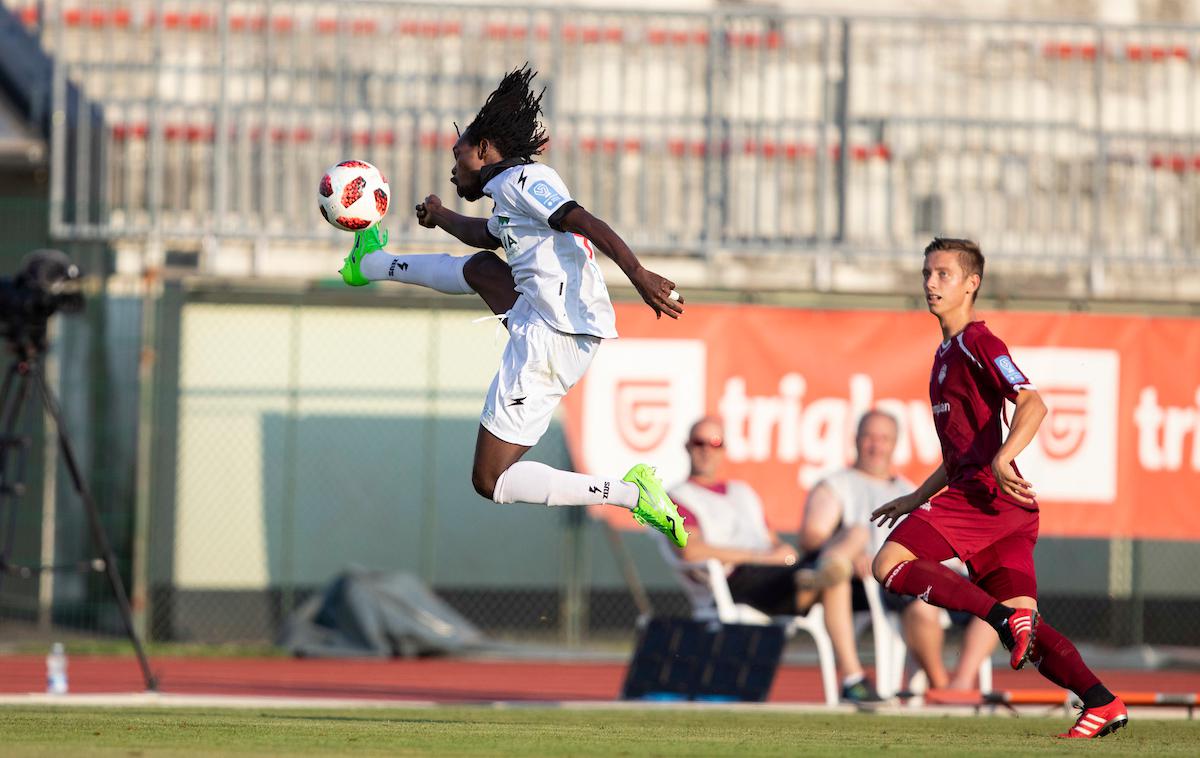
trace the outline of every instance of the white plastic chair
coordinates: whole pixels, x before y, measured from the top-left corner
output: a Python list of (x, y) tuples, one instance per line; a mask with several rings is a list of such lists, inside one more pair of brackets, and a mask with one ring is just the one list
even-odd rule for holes
[[(907, 647), (904, 638), (900, 613), (888, 610), (883, 601), (882, 589), (873, 577), (869, 576), (862, 579), (869, 608), (874, 639), (876, 660), (876, 687), (879, 694), (884, 698), (892, 697), (903, 688), (908, 659)], [(980, 691), (986, 693), (993, 689), (991, 657), (983, 659), (978, 674)], [(910, 679), (906, 690), (918, 695), (924, 693), (928, 687), (928, 680), (923, 670), (918, 669)], [(940, 614), (941, 624), (944, 629), (951, 625), (950, 615), (943, 610)]]
[(840, 697), (832, 644), (825, 627), (823, 608), (818, 602), (803, 616), (771, 616), (751, 606), (734, 602), (727, 581), (723, 564), (716, 559), (694, 562), (682, 561), (675, 550), (663, 539), (659, 539), (660, 551), (688, 596), (694, 619), (719, 621), (725, 623), (760, 625), (778, 624), (783, 626), (788, 637), (802, 630), (811, 636), (816, 645), (826, 705), (837, 705)]

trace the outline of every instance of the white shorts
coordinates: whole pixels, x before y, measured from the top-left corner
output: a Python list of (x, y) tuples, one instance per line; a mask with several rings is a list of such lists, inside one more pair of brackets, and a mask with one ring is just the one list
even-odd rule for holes
[(548, 428), (559, 401), (583, 376), (597, 352), (602, 339), (594, 336), (566, 334), (553, 329), (529, 306), (525, 298), (520, 298), (507, 318), (509, 340), (501, 359), (501, 365), (489, 388), (480, 420), (483, 427), (503, 441), (524, 446), (534, 446)]

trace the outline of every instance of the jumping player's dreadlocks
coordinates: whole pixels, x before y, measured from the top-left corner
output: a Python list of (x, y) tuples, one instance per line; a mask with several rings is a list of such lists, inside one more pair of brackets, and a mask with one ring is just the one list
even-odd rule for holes
[(507, 159), (516, 158), (528, 158), (541, 152), (549, 139), (538, 118), (541, 114), (541, 100), (545, 90), (544, 86), (535, 96), (530, 86), (532, 80), (538, 73), (525, 66), (506, 74), (497, 87), (489, 96), (473, 120), (462, 133), (461, 137), (468, 143), (476, 145), (485, 138)]

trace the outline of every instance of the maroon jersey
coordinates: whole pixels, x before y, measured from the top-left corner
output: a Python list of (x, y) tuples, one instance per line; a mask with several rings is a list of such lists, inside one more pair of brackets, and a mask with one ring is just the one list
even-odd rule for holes
[(991, 332), (981, 320), (969, 324), (961, 333), (940, 345), (936, 352), (930, 382), (930, 396), (934, 421), (941, 445), (944, 464), (950, 487), (963, 490), (975, 499), (990, 501), (997, 498), (1030, 510), (1037, 510), (1036, 504), (1026, 505), (998, 493), (991, 470), (991, 463), (1001, 447), (1004, 437), (1004, 400), (1016, 400), (1018, 390), (1035, 388), (1014, 363), (1005, 344)]

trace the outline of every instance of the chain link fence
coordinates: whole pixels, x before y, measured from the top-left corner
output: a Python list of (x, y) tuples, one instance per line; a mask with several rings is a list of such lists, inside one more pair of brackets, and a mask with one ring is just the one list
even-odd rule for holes
[[(150, 640), (180, 642), (270, 642), (291, 610), (349, 566), (413, 573), (491, 636), (586, 644), (629, 639), (639, 609), (604, 528), (578, 509), (492, 504), (476, 496), (468, 480), (479, 407), (504, 342), (491, 324), (472, 323), (477, 311), (461, 300), (417, 297), (398, 288), (350, 298), (337, 291), (170, 284), (160, 292), (114, 287), (90, 300), (86, 314), (62, 317), (50, 365), (141, 625)], [(1037, 548), (1042, 607), (1056, 625), (1079, 640), (1116, 645), (1193, 645), (1200, 598), (1189, 579), (1200, 566), (1200, 547), (1194, 543), (1043, 537)], [(96, 557), (78, 501), (61, 475), (48, 493), (35, 481), (18, 505), (14, 562), (55, 564), (64, 570), (28, 578), (5, 576), (0, 587), (0, 642), (12, 642), (37, 626), (82, 634), (120, 635), (122, 631), (109, 586), (88, 562)], [(650, 534), (628, 531), (619, 540), (656, 613), (681, 614), (688, 608)], [(570, 467), (561, 429), (555, 427), (530, 455), (556, 467)], [(140, 360), (149, 348), (157, 366), (149, 380), (139, 381)], [(45, 508), (53, 509), (52, 543), (43, 542)], [(155, 319), (148, 331), (141, 314)]]

